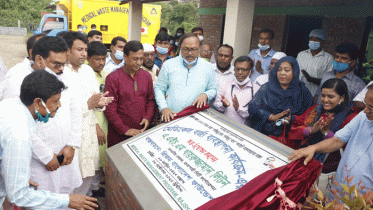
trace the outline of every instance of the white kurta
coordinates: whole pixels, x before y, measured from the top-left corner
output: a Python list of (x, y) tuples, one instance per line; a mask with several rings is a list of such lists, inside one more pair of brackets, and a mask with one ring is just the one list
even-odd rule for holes
[[(79, 167), (79, 156), (76, 150), (72, 163), (61, 167), (54, 172), (47, 171), (45, 165), (49, 163), (53, 157), (53, 154), (59, 154), (62, 149), (66, 146), (71, 146), (80, 147), (82, 134), (82, 117), (80, 96), (78, 93), (79, 89), (77, 85), (79, 81), (77, 76), (66, 69), (63, 74), (58, 78), (69, 88), (61, 93), (61, 106), (58, 110), (54, 118), (50, 118), (47, 123), (38, 122), (38, 129), (36, 133), (37, 137), (40, 137), (41, 141), (36, 138), (33, 138), (33, 157), (31, 163), (31, 180), (39, 184), (38, 189), (51, 191), (58, 193), (70, 193), (82, 184), (82, 179)], [(56, 76), (53, 72), (49, 72)]]
[[(64, 192), (68, 192), (81, 185), (82, 179), (80, 175), (77, 152), (74, 157), (73, 162), (69, 165), (60, 167), (57, 171), (50, 172), (46, 170), (46, 165), (53, 159), (53, 154), (58, 154), (67, 145), (80, 147), (81, 133), (82, 124), (81, 122), (82, 118), (79, 95), (75, 95), (77, 88), (73, 85), (78, 83), (78, 77), (70, 72), (65, 72), (60, 78), (69, 88), (61, 94), (61, 106), (57, 112), (56, 116), (50, 120), (47, 124), (43, 123), (38, 123), (38, 129), (32, 136), (33, 157), (31, 161), (31, 180), (39, 184), (38, 189), (51, 191), (59, 194), (62, 187)], [(5, 77), (3, 94), (4, 98), (18, 98), (20, 94), (20, 87), (24, 78), (29, 74), (33, 72), (29, 60), (25, 60), (9, 70)], [(53, 72), (48, 72), (56, 76)]]
[(2, 82), (0, 83), (2, 87), (0, 90), (0, 101), (6, 98), (12, 98), (19, 97), (20, 93), (20, 88), (24, 78), (29, 74), (33, 72), (33, 70), (31, 67), (30, 61), (26, 57), (22, 62), (15, 65), (15, 66), (8, 70), (4, 77)]
[(98, 122), (95, 116), (94, 109), (88, 110), (87, 100), (94, 94), (99, 92), (98, 84), (93, 69), (89, 66), (84, 64), (79, 68), (78, 72), (73, 70), (70, 64), (65, 66), (65, 71), (69, 70), (79, 76), (79, 82), (78, 84), (80, 89), (79, 93), (81, 94), (81, 108), (83, 116), (83, 133), (81, 141), (81, 145), (80, 149), (77, 149), (79, 154), (79, 160), (80, 170), (83, 178), (89, 177), (95, 175), (95, 171), (99, 169), (99, 151), (97, 134), (96, 129), (96, 125)]

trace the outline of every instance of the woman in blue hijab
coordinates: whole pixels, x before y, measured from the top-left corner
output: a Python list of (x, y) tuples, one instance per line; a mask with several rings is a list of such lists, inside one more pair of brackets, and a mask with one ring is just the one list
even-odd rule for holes
[(269, 81), (260, 88), (252, 100), (249, 104), (249, 112), (251, 124), (254, 129), (266, 135), (279, 136), (284, 129), (284, 125), (290, 123), (295, 119), (294, 115), (300, 115), (310, 107), (313, 103), (313, 97), (303, 82), (299, 80), (300, 69), (297, 60), (290, 56), (286, 56), (278, 61), (269, 74)]

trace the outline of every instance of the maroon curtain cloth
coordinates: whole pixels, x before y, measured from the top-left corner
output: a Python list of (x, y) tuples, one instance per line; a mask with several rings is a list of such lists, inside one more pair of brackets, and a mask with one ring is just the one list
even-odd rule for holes
[(187, 107), (180, 112), (176, 114), (176, 116), (170, 121), (178, 119), (182, 117), (188, 116), (197, 112), (210, 108), (210, 107), (207, 103), (206, 105), (200, 108), (195, 108), (197, 107), (192, 105)]
[(313, 159), (305, 166), (303, 163), (304, 159), (300, 159), (284, 166), (268, 171), (258, 176), (242, 187), (238, 190), (232, 192), (212, 200), (199, 207), (195, 210), (252, 210), (256, 209), (271, 210), (287, 210), (300, 209), (306, 198), (312, 185), (319, 175), (322, 165), (320, 162)]

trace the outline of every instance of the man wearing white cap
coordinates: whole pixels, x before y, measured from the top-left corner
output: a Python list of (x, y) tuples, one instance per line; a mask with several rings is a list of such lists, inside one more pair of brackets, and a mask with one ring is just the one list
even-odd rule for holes
[(326, 52), (322, 50), (322, 45), (326, 38), (326, 32), (320, 29), (316, 29), (310, 32), (309, 39), (309, 50), (302, 51), (298, 54), (297, 58), (302, 74), (300, 74), (300, 80), (303, 81), (313, 96), (314, 96), (321, 81), (322, 76), (326, 72), (332, 71), (333, 67), (333, 56)]
[(155, 52), (154, 47), (150, 44), (146, 43), (144, 44), (143, 45), (144, 51), (144, 55), (143, 64), (141, 68), (147, 71), (151, 74), (153, 83), (154, 84), (157, 79), (157, 75), (159, 70), (159, 68), (156, 64), (155, 66)]
[(259, 90), (262, 85), (268, 82), (269, 74), (269, 73), (278, 61), (279, 60), (282, 58), (288, 56), (285, 53), (281, 52), (276, 52), (273, 56), (270, 63), (268, 74), (264, 74), (257, 77), (254, 83), (254, 94)]

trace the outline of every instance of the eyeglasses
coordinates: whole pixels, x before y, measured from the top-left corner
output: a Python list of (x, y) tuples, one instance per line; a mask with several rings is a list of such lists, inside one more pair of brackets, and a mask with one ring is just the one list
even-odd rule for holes
[(201, 50), (202, 53), (212, 53), (212, 51)]
[(195, 53), (200, 49), (192, 49), (182, 48), (181, 51), (186, 54), (190, 53), (189, 52)]
[(56, 69), (59, 69), (65, 65), (67, 63), (53, 62), (52, 62), (46, 58), (43, 57), (43, 59), (47, 60), (49, 62), (54, 65), (55, 70)]
[(252, 70), (250, 69), (236, 68), (233, 69), (238, 72), (241, 71), (246, 72)]
[(370, 106), (366, 104), (364, 100), (362, 101), (366, 108), (368, 108), (368, 109), (370, 113), (373, 112), (373, 107)]

